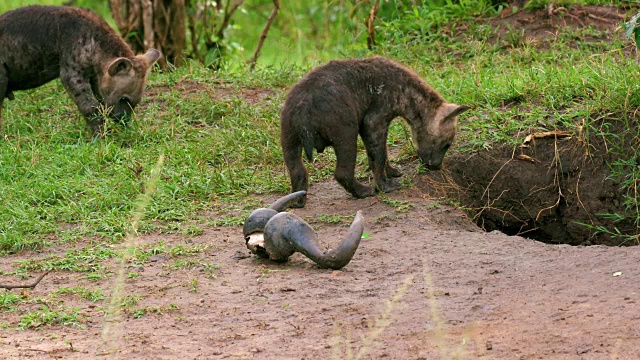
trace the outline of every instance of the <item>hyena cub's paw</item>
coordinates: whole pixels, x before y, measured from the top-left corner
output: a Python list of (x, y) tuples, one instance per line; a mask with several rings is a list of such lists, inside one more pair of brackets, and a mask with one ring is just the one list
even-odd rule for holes
[(352, 194), (354, 196), (357, 198), (364, 198), (372, 196), (376, 193), (375, 192), (374, 188), (368, 186), (360, 185), (359, 185)]
[(391, 192), (400, 188), (401, 188), (401, 186), (399, 182), (393, 179), (385, 179), (385, 181), (376, 184), (377, 190), (381, 192), (386, 193)]
[(400, 177), (404, 174), (401, 171), (394, 167), (388, 164), (387, 163), (386, 170), (386, 175), (389, 177)]
[(290, 202), (290, 203), (288, 207), (291, 208), (304, 208), (306, 204), (306, 199), (307, 201), (306, 195), (302, 197), (301, 197), (294, 201)]

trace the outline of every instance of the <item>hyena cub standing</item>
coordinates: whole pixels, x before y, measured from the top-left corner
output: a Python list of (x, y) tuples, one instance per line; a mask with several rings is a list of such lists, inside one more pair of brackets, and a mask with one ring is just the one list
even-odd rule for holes
[(14, 99), (13, 91), (38, 87), (58, 77), (86, 119), (87, 124), (94, 133), (100, 133), (103, 122), (100, 107), (108, 109), (110, 117), (119, 120), (127, 118), (141, 99), (145, 84), (147, 71), (160, 58), (160, 52), (152, 48), (146, 54), (136, 56), (131, 49), (102, 18), (91, 11), (73, 7), (29, 6), (10, 11), (0, 16), (0, 122), (3, 98)]
[[(393, 61), (380, 57), (332, 61), (311, 71), (294, 86), (287, 96), (281, 116), (281, 142), (284, 158), (291, 180), (293, 192), (308, 189), (308, 176), (301, 157), (303, 149), (308, 160), (312, 160), (314, 148), (320, 153), (328, 146), (333, 146), (337, 159), (335, 178), (353, 197), (364, 198), (374, 194), (374, 189), (354, 180), (358, 134), (362, 138), (378, 191), (388, 192), (399, 188), (398, 182), (391, 178), (401, 176), (401, 172), (388, 163), (386, 141), (391, 120), (399, 116), (404, 117), (410, 126), (418, 149), (418, 156), (429, 169), (439, 169), (445, 154), (454, 139), (458, 115), (468, 109), (468, 106), (448, 103), (412, 71)], [(302, 199), (295, 206), (304, 207), (306, 199)]]

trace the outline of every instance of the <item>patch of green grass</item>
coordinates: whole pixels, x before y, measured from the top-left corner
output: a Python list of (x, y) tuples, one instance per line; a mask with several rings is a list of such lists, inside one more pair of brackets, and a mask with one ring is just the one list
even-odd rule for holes
[(140, 263), (146, 263), (151, 256), (164, 254), (170, 257), (189, 256), (193, 256), (206, 251), (211, 246), (202, 244), (190, 246), (181, 244), (173, 245), (168, 245), (161, 241), (154, 244), (141, 245), (136, 247), (134, 254), (136, 261)]
[(105, 300), (105, 296), (102, 293), (101, 289), (94, 290), (92, 291), (88, 289), (81, 287), (77, 286), (72, 288), (65, 287), (59, 288), (50, 294), (50, 296), (54, 296), (70, 294), (78, 295), (81, 298), (92, 302), (96, 302), (100, 301)]
[(429, 210), (433, 210), (438, 209), (442, 207), (442, 205), (438, 200), (434, 200), (427, 204), (426, 209)]
[(31, 311), (22, 316), (17, 327), (21, 330), (31, 329), (35, 330), (56, 325), (71, 326), (79, 327), (82, 321), (81, 317), (78, 313), (78, 309), (65, 309), (64, 307), (54, 310), (45, 305), (43, 305), (40, 310)]
[[(141, 189), (140, 183), (148, 174), (159, 154), (166, 156), (161, 180), (146, 213), (146, 221), (141, 224), (141, 233), (157, 229), (153, 222), (181, 222), (195, 218), (198, 212), (209, 209), (214, 202), (224, 207), (233, 202), (242, 203), (249, 193), (284, 192), (288, 187), (278, 143), (279, 122), (278, 115), (280, 101), (248, 105), (243, 98), (219, 99), (206, 92), (193, 98), (185, 97), (179, 92), (167, 92), (147, 104), (146, 109), (135, 118), (130, 128), (117, 127), (103, 139), (87, 141), (83, 121), (57, 81), (35, 90), (17, 93), (15, 102), (6, 102), (4, 111), (6, 139), (0, 145), (0, 190), (4, 195), (0, 200), (0, 252), (16, 252), (27, 248), (40, 249), (54, 243), (86, 236), (101, 236), (112, 242), (122, 239), (128, 228), (127, 217)], [(213, 88), (212, 74), (200, 68), (192, 79)], [(159, 74), (149, 82), (161, 86), (177, 74), (171, 73), (164, 78)], [(54, 110), (46, 117), (36, 117), (45, 102)], [(231, 77), (232, 86), (241, 86), (249, 81)], [(235, 214), (233, 220), (220, 223), (236, 225), (244, 218)], [(230, 108), (226, 114), (207, 110), (221, 106)], [(190, 229), (191, 234), (198, 234), (198, 229)]]
[(393, 199), (385, 195), (380, 195), (379, 198), (381, 201), (390, 206), (395, 208), (395, 211), (400, 212), (406, 212), (410, 210), (415, 206), (408, 201)]
[(15, 309), (15, 305), (23, 301), (23, 297), (21, 295), (11, 292), (6, 291), (8, 292), (4, 292), (0, 293), (0, 310), (7, 311), (11, 311)]
[(327, 214), (317, 214), (313, 217), (312, 221), (318, 223), (335, 224), (342, 225), (346, 225), (350, 224), (353, 220), (354, 215), (349, 215)]
[(67, 251), (62, 255), (58, 255), (52, 254), (42, 259), (38, 260), (31, 259), (27, 260), (20, 260), (17, 262), (18, 266), (15, 271), (16, 274), (26, 274), (27, 271), (34, 271), (51, 270), (77, 272), (87, 273), (87, 278), (95, 280), (108, 276), (106, 267), (102, 262), (115, 256), (114, 250), (110, 248), (102, 246), (84, 246), (86, 247)]

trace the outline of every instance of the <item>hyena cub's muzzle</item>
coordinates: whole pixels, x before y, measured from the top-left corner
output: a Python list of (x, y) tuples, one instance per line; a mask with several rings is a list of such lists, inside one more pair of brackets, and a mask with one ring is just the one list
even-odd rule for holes
[(110, 109), (109, 116), (111, 119), (121, 124), (127, 124), (130, 119), (134, 109), (137, 104), (133, 103), (129, 97), (123, 96), (118, 101), (115, 105), (107, 107)]
[(449, 142), (442, 145), (436, 145), (425, 150), (419, 150), (418, 155), (422, 163), (427, 169), (432, 170), (440, 170), (442, 166), (443, 160), (446, 153), (450, 146)]

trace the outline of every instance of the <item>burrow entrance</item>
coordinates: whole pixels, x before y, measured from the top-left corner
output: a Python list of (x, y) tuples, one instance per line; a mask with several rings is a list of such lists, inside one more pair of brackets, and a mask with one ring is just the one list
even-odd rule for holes
[[(634, 216), (625, 210), (629, 194), (621, 183), (613, 177), (609, 164), (617, 160), (617, 156), (596, 140), (588, 142), (578, 134), (557, 131), (529, 135), (520, 146), (498, 148), (480, 153), (452, 155), (446, 159), (446, 170), (441, 176), (454, 186), (448, 186), (448, 196), (457, 199), (479, 226), (488, 231), (498, 230), (510, 235), (519, 235), (549, 243), (561, 243), (575, 245), (603, 244), (608, 245), (637, 245), (639, 230)], [(605, 216), (600, 214), (618, 214), (628, 217), (622, 220)], [(613, 236), (606, 231), (622, 233), (627, 236)], [(628, 154), (637, 154), (637, 149), (630, 148)], [(635, 166), (640, 166), (640, 159), (635, 159)], [(631, 147), (635, 142), (629, 141)]]

